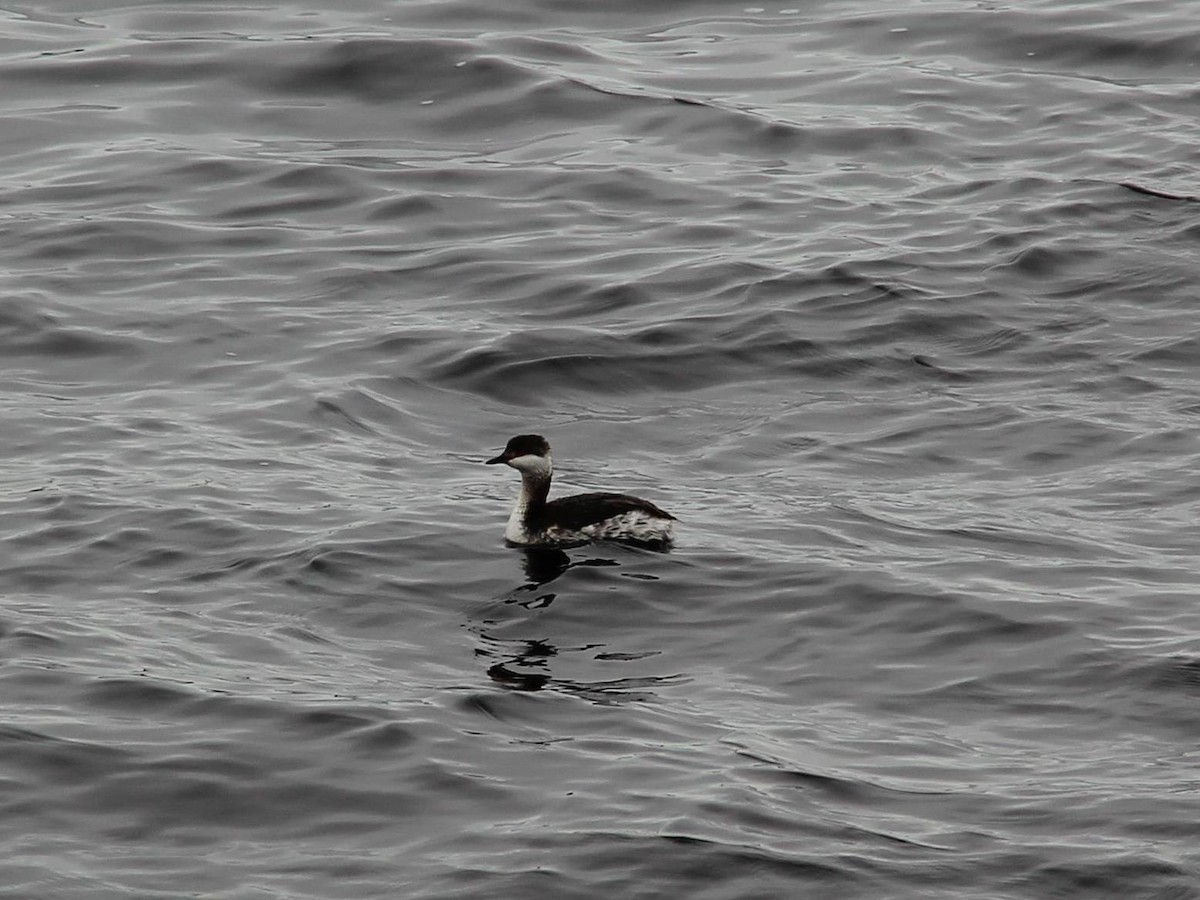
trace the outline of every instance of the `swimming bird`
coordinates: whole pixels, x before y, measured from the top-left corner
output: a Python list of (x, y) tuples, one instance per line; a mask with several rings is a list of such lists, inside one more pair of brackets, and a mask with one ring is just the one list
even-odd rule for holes
[(506, 540), (517, 545), (547, 545), (583, 542), (592, 539), (613, 539), (660, 546), (671, 543), (674, 517), (647, 500), (625, 494), (602, 492), (587, 493), (547, 500), (553, 472), (550, 446), (543, 436), (535, 434), (513, 436), (500, 455), (488, 460), (486, 464), (505, 464), (521, 472), (521, 488), (504, 533)]

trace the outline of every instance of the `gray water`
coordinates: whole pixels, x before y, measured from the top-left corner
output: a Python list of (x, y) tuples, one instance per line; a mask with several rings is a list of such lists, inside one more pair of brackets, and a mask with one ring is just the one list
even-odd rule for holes
[[(1197, 303), (1200, 19), (1189, 0), (798, 2), (793, 7), (532, 0), (505, 3), (365, 1), (328, 6), (35, 4), (3, 13), (0, 47), (0, 381), (5, 492), (0, 502), (0, 896), (19, 898), (883, 898), (1200, 898), (1200, 604), (1197, 597), (1200, 311)], [(511, 435), (531, 430), (554, 443), (558, 491), (612, 489), (641, 494), (679, 517), (677, 546), (667, 554), (610, 543), (532, 554), (502, 543), (516, 475), (482, 465)]]

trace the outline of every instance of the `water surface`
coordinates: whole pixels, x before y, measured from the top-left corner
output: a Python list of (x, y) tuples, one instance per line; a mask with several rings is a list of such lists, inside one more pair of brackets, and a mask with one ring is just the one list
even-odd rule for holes
[[(1, 777), (0, 882), (11, 897), (783, 897), (1199, 897), (1200, 607), (1195, 603), (1200, 415), (1195, 112), (1199, 37), (1183, 0), (996, 3), (809, 1), (790, 7), (555, 3), (359, 2), (336, 8), (101, 3), (9, 10), (0, 49), (4, 153), (0, 161), (0, 390), (8, 408), (0, 446), (8, 489), (0, 504)], [(532, 554), (501, 542), (516, 476), (479, 464), (527, 430), (551, 438), (561, 490), (618, 489), (643, 495), (680, 517), (678, 544), (668, 555), (611, 544)]]

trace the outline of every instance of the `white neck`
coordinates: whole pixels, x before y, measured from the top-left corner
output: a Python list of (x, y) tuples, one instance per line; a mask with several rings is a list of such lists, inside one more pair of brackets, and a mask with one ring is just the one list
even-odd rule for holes
[(531, 504), (545, 502), (552, 476), (552, 463), (549, 456), (524, 455), (510, 460), (508, 464), (522, 473), (521, 487), (505, 530), (505, 538), (515, 543), (528, 543), (531, 538), (527, 530), (525, 519)]

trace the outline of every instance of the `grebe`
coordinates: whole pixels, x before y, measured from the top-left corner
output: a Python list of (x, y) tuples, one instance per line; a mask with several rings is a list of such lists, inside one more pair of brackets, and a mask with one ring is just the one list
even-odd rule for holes
[(519, 471), (522, 477), (521, 489), (505, 530), (505, 540), (517, 545), (535, 545), (573, 543), (608, 538), (664, 546), (670, 544), (675, 517), (646, 500), (624, 494), (601, 492), (580, 494), (547, 501), (553, 470), (549, 443), (540, 434), (517, 435), (509, 440), (502, 454), (485, 462), (490, 465), (504, 463)]

